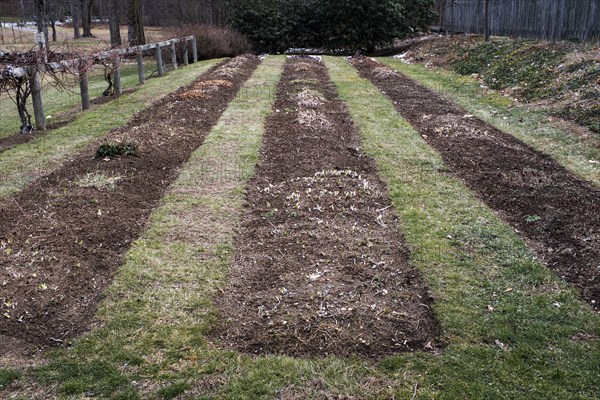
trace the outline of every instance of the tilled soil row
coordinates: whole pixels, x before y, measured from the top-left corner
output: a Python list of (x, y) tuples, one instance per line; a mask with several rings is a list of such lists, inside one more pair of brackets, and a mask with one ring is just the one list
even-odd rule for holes
[(369, 58), (355, 58), (350, 61), (365, 78), (372, 82), (393, 101), (400, 114), (409, 121), (428, 143), (438, 151), (454, 174), (460, 178), (506, 221), (529, 242), (540, 258), (562, 278), (578, 288), (586, 302), (596, 310), (600, 310), (600, 191), (590, 183), (576, 177), (550, 157), (531, 148), (517, 139), (470, 115), (463, 109), (407, 77)]
[[(2, 274), (0, 286), (0, 356), (11, 357), (17, 352), (33, 352), (51, 345), (63, 344), (89, 327), (104, 289), (109, 285), (131, 242), (136, 239), (144, 227), (149, 215), (178, 173), (179, 168), (200, 144), (242, 85), (251, 75), (260, 62), (255, 56), (242, 56), (218, 65), (200, 76), (195, 83), (168, 96), (152, 107), (139, 113), (129, 125), (112, 133), (101, 141), (97, 142), (58, 170), (34, 183), (14, 197), (0, 203), (0, 267)], [(138, 152), (137, 156), (124, 156), (99, 159), (94, 156), (100, 143), (136, 143)]]
[(242, 220), (228, 286), (217, 301), (223, 319), (214, 334), (223, 343), (244, 352), (256, 354), (270, 353), (300, 356), (352, 355), (375, 356), (435, 347), (439, 327), (430, 308), (432, 300), (418, 273), (408, 262), (408, 251), (398, 228), (398, 219), (387, 195), (387, 189), (378, 176), (374, 161), (361, 153), (358, 132), (330, 81), (325, 66), (309, 58), (288, 59), (279, 87), (273, 113), (268, 119), (257, 173), (250, 182), (247, 194), (247, 208)]

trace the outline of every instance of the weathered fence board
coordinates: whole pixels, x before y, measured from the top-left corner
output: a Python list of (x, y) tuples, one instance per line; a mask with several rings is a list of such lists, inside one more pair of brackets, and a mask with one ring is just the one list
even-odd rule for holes
[[(489, 30), (491, 35), (517, 37), (548, 40), (572, 40), (593, 41), (600, 40), (600, 0), (488, 0)], [(483, 34), (485, 29), (485, 15), (484, 0), (446, 0), (443, 30), (448, 31)]]

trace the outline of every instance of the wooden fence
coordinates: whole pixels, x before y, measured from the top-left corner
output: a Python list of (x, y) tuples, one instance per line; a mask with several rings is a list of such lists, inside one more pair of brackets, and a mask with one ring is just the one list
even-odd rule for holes
[[(600, 41), (600, 0), (489, 0), (489, 26), (491, 35), (528, 38), (555, 41), (564, 40)], [(484, 0), (446, 0), (443, 29), (449, 31), (484, 34)]]
[(92, 64), (110, 59), (113, 63), (113, 69), (114, 89), (117, 94), (121, 94), (122, 90), (120, 74), (120, 65), (122, 57), (135, 56), (137, 62), (139, 83), (145, 83), (144, 67), (144, 52), (153, 51), (156, 58), (158, 76), (162, 77), (166, 73), (162, 55), (163, 48), (169, 48), (170, 60), (173, 69), (177, 69), (177, 46), (183, 49), (183, 64), (188, 65), (191, 50), (193, 64), (198, 61), (198, 51), (197, 42), (194, 36), (187, 37), (133, 47), (110, 50), (86, 57), (58, 62), (43, 62), (33, 65), (17, 66), (9, 65), (0, 69), (0, 79), (6, 74), (17, 77), (30, 79), (32, 91), (31, 92), (36, 129), (41, 130), (46, 130), (46, 120), (43, 106), (42, 83), (42, 74), (47, 70), (57, 71), (66, 70), (78, 73), (79, 81), (82, 111), (90, 108), (90, 101), (88, 85), (88, 69)]

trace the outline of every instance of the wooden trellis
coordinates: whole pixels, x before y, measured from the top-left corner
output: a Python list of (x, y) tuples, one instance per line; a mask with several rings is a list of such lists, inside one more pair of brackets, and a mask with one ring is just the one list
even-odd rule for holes
[(188, 66), (190, 49), (192, 53), (192, 63), (198, 62), (198, 48), (195, 36), (181, 38), (161, 42), (101, 52), (91, 56), (57, 62), (39, 62), (33, 65), (23, 66), (8, 66), (0, 71), (0, 80), (6, 75), (20, 78), (29, 77), (32, 89), (31, 93), (36, 129), (41, 130), (46, 130), (46, 122), (43, 104), (42, 85), (42, 72), (50, 70), (56, 72), (68, 70), (76, 72), (79, 80), (82, 111), (90, 108), (90, 101), (88, 83), (88, 69), (92, 64), (109, 60), (113, 60), (113, 69), (114, 89), (117, 94), (121, 94), (122, 90), (120, 69), (122, 58), (135, 55), (138, 69), (138, 77), (141, 85), (145, 82), (143, 51), (155, 50), (158, 73), (160, 77), (164, 76), (165, 72), (162, 56), (162, 49), (168, 47), (170, 51), (171, 64), (174, 69), (178, 69), (177, 60), (177, 44), (183, 45), (183, 63)]

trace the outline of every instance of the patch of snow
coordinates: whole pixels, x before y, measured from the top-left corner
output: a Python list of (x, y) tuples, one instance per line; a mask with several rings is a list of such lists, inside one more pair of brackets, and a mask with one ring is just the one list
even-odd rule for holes
[(303, 58), (308, 58), (318, 61), (316, 62), (321, 62), (322, 58), (321, 56), (315, 55), (304, 54), (302, 55), (288, 55), (287, 57), (288, 59)]
[(392, 58), (399, 60), (405, 63), (406, 64), (412, 64), (407, 58), (407, 53), (405, 52), (403, 53), (392, 56)]

